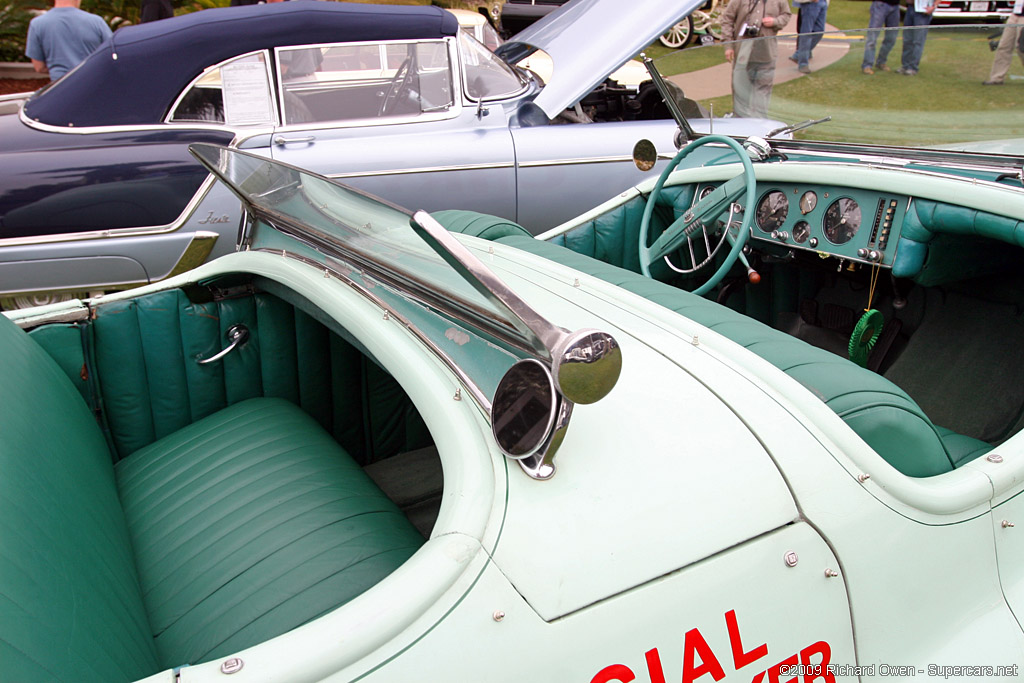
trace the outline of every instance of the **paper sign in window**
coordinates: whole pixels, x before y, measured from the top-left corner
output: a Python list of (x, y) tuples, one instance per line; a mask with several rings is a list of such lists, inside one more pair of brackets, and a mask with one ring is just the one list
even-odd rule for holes
[(225, 118), (227, 125), (249, 125), (273, 122), (270, 93), (266, 68), (261, 59), (236, 60), (221, 67), (221, 74), (224, 102)]

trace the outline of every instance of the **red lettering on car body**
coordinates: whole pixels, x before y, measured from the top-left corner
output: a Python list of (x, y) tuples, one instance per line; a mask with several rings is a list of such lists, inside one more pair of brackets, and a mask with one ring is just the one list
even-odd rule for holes
[(649, 676), (651, 683), (666, 683), (662, 662), (657, 648), (654, 648), (645, 653), (645, 657)]
[(766, 643), (759, 645), (748, 652), (744, 652), (737, 621), (735, 610), (731, 610), (725, 614), (725, 618), (733, 657), (734, 666), (737, 671), (754, 662), (768, 655), (768, 648)]
[[(718, 681), (726, 676), (720, 664), (699, 630), (695, 628), (687, 632), (684, 641), (683, 666), (682, 683), (691, 683), (706, 674), (710, 674), (714, 680)], [(701, 664), (695, 668), (695, 656), (699, 657)]]
[[(799, 654), (800, 664), (804, 666), (805, 672), (803, 678), (803, 683), (810, 683), (818, 678), (822, 679), (827, 683), (836, 683), (834, 674), (829, 671), (829, 666), (831, 658), (831, 649), (828, 643), (824, 641), (819, 641), (802, 649)], [(811, 661), (811, 655), (820, 655), (822, 660), (815, 662)]]
[(617, 664), (606, 667), (597, 673), (592, 679), (591, 683), (610, 683), (617, 680), (621, 683), (629, 683), (636, 678), (634, 672), (624, 665)]
[(798, 654), (794, 654), (767, 670), (770, 683), (783, 683), (783, 680), (787, 683), (799, 683), (799, 677), (795, 676), (782, 680), (783, 671), (788, 671), (795, 668), (799, 661)]

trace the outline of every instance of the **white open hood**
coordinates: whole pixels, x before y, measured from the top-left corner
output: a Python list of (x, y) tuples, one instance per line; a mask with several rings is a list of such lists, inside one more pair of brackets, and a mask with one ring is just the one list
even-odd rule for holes
[(675, 23), (701, 5), (705, 0), (684, 0), (678, 3), (670, 0), (573, 0), (513, 37), (495, 51), (506, 61), (513, 64), (537, 49), (545, 51), (552, 59), (554, 68), (552, 78), (534, 100), (550, 119), (578, 101), (619, 67), (642, 50)]

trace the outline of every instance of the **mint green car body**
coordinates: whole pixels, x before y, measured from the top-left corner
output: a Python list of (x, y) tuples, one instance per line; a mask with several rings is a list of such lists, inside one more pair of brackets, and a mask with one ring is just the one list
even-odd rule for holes
[[(249, 212), (237, 252), (155, 285), (106, 297), (8, 313), (30, 336), (2, 326), (0, 347), (47, 371), (31, 385), (5, 359), (3, 453), (21, 453), (4, 430), (33, 418), (19, 398), (41, 392), (92, 407), (108, 430), (120, 501), (134, 539), (142, 518), (128, 506), (124, 471), (173, 440), (196, 425), (159, 427), (177, 389), (154, 380), (160, 365), (189, 367), (220, 349), (233, 307), (255, 307), (254, 339), (224, 356), (226, 398), (213, 417), (234, 409), (232, 395), (266, 401), (296, 374), (296, 404), (322, 424), (360, 468), (370, 471), (430, 448), (444, 478), (416, 547), (362, 590), (293, 627), (254, 603), (211, 591), (209, 613), (186, 648), (140, 624), (134, 637), (158, 642), (145, 681), (343, 680), (760, 681), (976, 679), (1017, 676), (1024, 661), (1024, 439), (1018, 431), (1017, 354), (995, 355), (1018, 338), (1024, 202), (1018, 156), (894, 148), (769, 141), (772, 153), (753, 164), (758, 196), (734, 199), (755, 214), (746, 257), (764, 281), (753, 285), (738, 267), (716, 288), (717, 303), (684, 291), (702, 279), (653, 263), (651, 279), (639, 275), (639, 221), (654, 178), (538, 238), (508, 221), (462, 212), (439, 212), (434, 218), (535, 313), (566, 331), (593, 328), (611, 335), (621, 350), (622, 372), (610, 393), (594, 403), (576, 405), (545, 456), (545, 477), (503, 454), (492, 429), (494, 396), (509, 369), (525, 357), (552, 364), (501, 305), (412, 233), (409, 214), (295, 169), (234, 151), (196, 150), (243, 197)], [(740, 170), (731, 149), (711, 144), (668, 179), (651, 227), (656, 236), (696, 211), (704, 188), (720, 188)], [(902, 321), (893, 341), (878, 341), (863, 367), (834, 351), (862, 312), (853, 305)], [(53, 579), (53, 597), (30, 595), (20, 602), (25, 613), (88, 622), (62, 600), (87, 592), (71, 574)], [(15, 645), (29, 659), (74, 672), (84, 636), (80, 627), (53, 641)], [(120, 314), (137, 308), (139, 356), (112, 350)], [(838, 199), (855, 200), (862, 219), (850, 235), (836, 231), (829, 209)], [(246, 378), (227, 369), (258, 347), (260, 388), (240, 390)], [(140, 612), (151, 625), (158, 620), (147, 570), (140, 570)], [(33, 474), (59, 491), (59, 460), (41, 459)], [(215, 309), (219, 320), (208, 337), (180, 333)], [(42, 544), (39, 566), (66, 562), (61, 544)], [(142, 433), (131, 413), (140, 402), (150, 406), (153, 433)], [(788, 211), (758, 208), (771, 191), (788, 195)], [(410, 520), (423, 509), (411, 503), (380, 485)], [(203, 547), (231, 542), (205, 529), (194, 533)], [(220, 581), (222, 566), (199, 563), (195, 573)], [(143, 567), (146, 551), (132, 541), (127, 560)], [(709, 236), (728, 232), (715, 215), (706, 215)], [(155, 514), (188, 516), (168, 498)], [(354, 438), (344, 416), (357, 413), (364, 432)], [(324, 365), (308, 331), (331, 346)], [(184, 549), (152, 564), (188, 564)], [(331, 378), (322, 394), (305, 390), (318, 376)], [(361, 387), (362, 402), (343, 402), (348, 385)], [(287, 576), (307, 576), (310, 563), (294, 561)], [(5, 626), (0, 641), (9, 647), (21, 634)], [(233, 627), (230, 615), (249, 610), (256, 616)], [(300, 595), (305, 589), (284, 581), (277, 592)], [(197, 579), (181, 582), (180, 596), (193, 595)], [(962, 388), (991, 385), (963, 402)], [(12, 553), (33, 542), (12, 534)], [(225, 587), (236, 574), (226, 553)], [(280, 425), (280, 403), (264, 404)], [(810, 224), (802, 241), (794, 230), (800, 220)], [(25, 512), (2, 507), (5, 522)], [(798, 203), (811, 190), (817, 205)]]

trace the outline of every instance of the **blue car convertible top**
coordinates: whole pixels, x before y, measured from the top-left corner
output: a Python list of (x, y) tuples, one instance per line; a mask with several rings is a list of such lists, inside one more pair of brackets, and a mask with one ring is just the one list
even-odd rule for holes
[(287, 45), (399, 39), (430, 39), (456, 35), (459, 26), (453, 14), (434, 6), (388, 6), (305, 1), (210, 9), (152, 23), (121, 28), (73, 71), (73, 78), (65, 77), (32, 97), (23, 110), (27, 118), (40, 123), (65, 127), (156, 124), (161, 122), (180, 91), (207, 67), (238, 54)]

